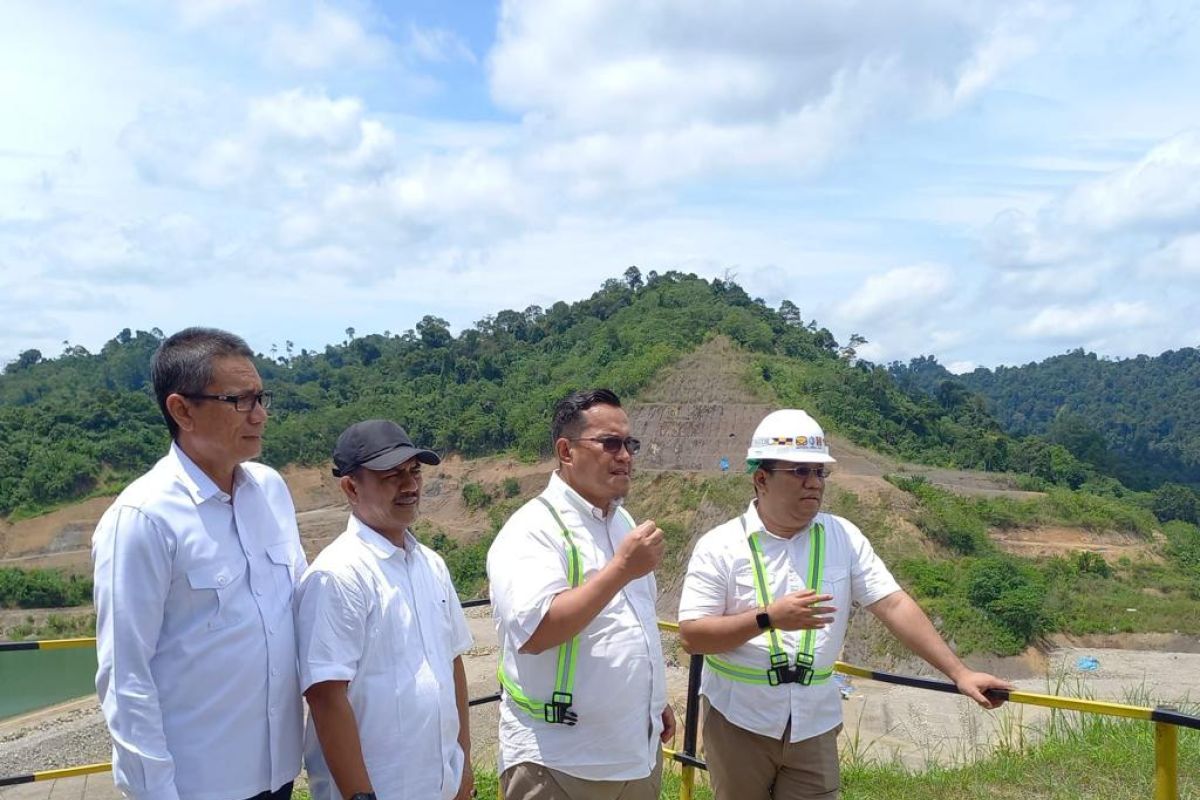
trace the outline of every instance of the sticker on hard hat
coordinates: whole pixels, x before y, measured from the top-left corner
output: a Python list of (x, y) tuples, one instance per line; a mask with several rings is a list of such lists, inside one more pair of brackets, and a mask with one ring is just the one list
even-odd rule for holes
[(825, 442), (823, 436), (805, 436), (801, 435), (792, 437), (757, 437), (752, 440), (751, 447), (774, 446), (792, 446), (805, 449), (824, 450)]

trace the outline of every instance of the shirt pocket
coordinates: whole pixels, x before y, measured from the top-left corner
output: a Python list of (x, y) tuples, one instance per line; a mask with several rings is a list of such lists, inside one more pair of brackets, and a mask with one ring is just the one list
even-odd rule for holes
[(187, 569), (187, 579), (192, 592), (193, 605), (204, 627), (209, 631), (225, 628), (238, 622), (240, 617), (234, 605), (234, 597), (245, 578), (245, 564), (238, 562), (215, 562)]
[(271, 570), (278, 596), (289, 601), (298, 577), (295, 573), (295, 563), (293, 546), (287, 542), (266, 545), (266, 555), (272, 565)]
[(730, 584), (730, 611), (735, 613), (759, 606), (756, 584), (752, 565), (747, 561), (733, 566)]
[(821, 579), (820, 594), (832, 595), (833, 599), (830, 603), (841, 610), (849, 611), (850, 595), (850, 573), (848, 567), (827, 568)]
[(833, 649), (832, 654), (826, 653), (827, 658), (836, 658), (840, 654), (851, 613), (851, 592), (850, 573), (848, 567), (836, 567), (827, 569), (823, 575), (819, 594), (832, 596), (832, 600), (823, 604), (836, 608), (832, 623), (824, 628), (818, 630), (817, 641), (817, 650)]

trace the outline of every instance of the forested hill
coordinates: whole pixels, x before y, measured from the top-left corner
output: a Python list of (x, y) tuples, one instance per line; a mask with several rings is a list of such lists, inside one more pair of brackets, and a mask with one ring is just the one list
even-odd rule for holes
[(929, 356), (890, 366), (889, 371), (901, 386), (920, 389), (935, 397), (953, 395), (965, 389), (986, 396), (989, 411), (1011, 435), (1039, 434), (1068, 447), (1075, 455), (1119, 476), (1126, 485), (1144, 488), (1171, 481), (1200, 485), (1200, 350), (1187, 348), (1158, 355), (1112, 361), (1078, 350), (1019, 367), (982, 368), (955, 377)]
[[(409, 331), (358, 336), (348, 328), (346, 341), (317, 352), (294, 352), (290, 342), (257, 359), (258, 369), (275, 396), (263, 456), (269, 464), (325, 463), (337, 433), (351, 422), (376, 415), (402, 420), (417, 440), (470, 456), (510, 450), (528, 455), (548, 452), (547, 420), (554, 401), (573, 388), (604, 384), (632, 397), (661, 369), (712, 335), (725, 335), (747, 351), (746, 381), (765, 397), (813, 410), (826, 425), (867, 446), (914, 460), (962, 467), (1017, 471), (1048, 481), (1079, 485), (1095, 473), (1060, 447), (1036, 439), (1014, 440), (984, 412), (981, 401), (965, 392), (936, 401), (920, 393), (902, 392), (884, 368), (854, 361), (854, 354), (787, 300), (774, 310), (730, 282), (674, 273), (642, 275), (632, 267), (584, 301), (496, 312), (454, 337), (443, 319), (426, 316)], [(88, 494), (114, 492), (163, 454), (168, 440), (147, 382), (149, 360), (163, 333), (124, 330), (94, 355), (76, 346), (51, 359), (29, 350), (0, 375), (0, 516), (24, 516)]]

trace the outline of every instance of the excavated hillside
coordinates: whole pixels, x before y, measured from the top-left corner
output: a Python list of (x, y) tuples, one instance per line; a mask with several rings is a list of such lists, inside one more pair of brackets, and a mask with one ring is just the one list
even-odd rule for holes
[[(741, 471), (746, 444), (759, 420), (776, 407), (749, 391), (750, 358), (724, 337), (714, 337), (655, 378), (638, 397), (627, 403), (632, 429), (644, 442), (637, 466), (648, 476), (658, 473), (692, 474), (699, 478), (721, 474), (721, 459), (728, 459), (732, 478)], [(527, 463), (505, 456), (469, 460), (451, 455), (427, 479), (421, 508), (424, 518), (456, 540), (469, 541), (489, 531), (492, 522), (485, 512), (466, 508), (461, 491), (470, 482), (496, 490), (506, 478), (516, 478), (521, 498), (531, 496), (542, 486), (555, 465), (550, 461)], [(112, 499), (93, 498), (32, 519), (0, 524), (0, 566), (55, 567), (84, 572), (89, 568), (91, 532)], [(830, 486), (902, 508), (908, 501), (881, 476), (896, 471), (925, 476), (930, 482), (962, 493), (1028, 495), (1011, 489), (1000, 476), (901, 463), (855, 445), (833, 433), (829, 438), (838, 463)], [(343, 529), (347, 511), (335, 481), (324, 467), (290, 467), (282, 471), (294, 496), (301, 535), (311, 557)], [(675, 550), (681, 557), (689, 551), (692, 538), (736, 511), (743, 499), (718, 504), (708, 499), (685, 516), (684, 540)], [(676, 583), (677, 569), (671, 568), (662, 584), (668, 595)], [(632, 499), (631, 504), (659, 516), (668, 511)], [(676, 500), (677, 491), (663, 494), (659, 500), (668, 504)]]
[[(627, 403), (632, 429), (643, 441), (643, 451), (636, 464), (648, 476), (662, 472), (704, 475), (719, 475), (721, 458), (729, 459), (731, 477), (740, 473), (747, 441), (759, 421), (775, 407), (747, 389), (750, 358), (725, 338), (716, 336), (663, 372), (636, 398)], [(454, 539), (467, 542), (489, 531), (492, 522), (485, 512), (466, 508), (461, 491), (470, 482), (496, 490), (506, 478), (516, 478), (521, 498), (531, 496), (542, 486), (555, 465), (550, 461), (528, 463), (502, 456), (468, 460), (452, 455), (427, 477), (422, 504), (422, 517)], [(32, 519), (0, 524), (0, 566), (55, 567), (84, 572), (89, 568), (91, 532), (112, 499), (93, 498)], [(902, 505), (905, 497), (881, 477), (895, 471), (925, 475), (931, 482), (962, 492), (1023, 495), (1010, 489), (995, 475), (904, 465), (833, 435), (829, 436), (838, 464), (830, 486)], [(344, 528), (347, 511), (336, 482), (325, 467), (289, 467), (282, 471), (294, 497), (302, 538), (311, 557)], [(737, 511), (744, 498), (719, 504), (707, 499), (684, 519), (683, 541), (675, 549), (681, 556), (689, 552), (692, 538)], [(669, 511), (632, 499), (631, 504), (657, 516)], [(665, 590), (675, 586), (678, 569), (670, 568), (662, 583)], [(677, 502), (678, 489), (656, 498), (662, 503)]]

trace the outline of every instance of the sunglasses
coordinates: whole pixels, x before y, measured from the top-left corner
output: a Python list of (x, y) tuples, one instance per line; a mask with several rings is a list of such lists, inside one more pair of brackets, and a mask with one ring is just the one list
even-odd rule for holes
[(637, 455), (640, 449), (640, 440), (633, 437), (603, 436), (601, 437), (578, 437), (570, 440), (573, 441), (592, 441), (600, 443), (605, 452), (611, 454), (617, 454), (623, 446), (631, 456)]
[(784, 472), (791, 473), (797, 477), (802, 479), (806, 479), (811, 475), (823, 480), (831, 474), (832, 470), (825, 466), (816, 466), (798, 465), (793, 467), (779, 468), (771, 468), (765, 470), (771, 472)]

